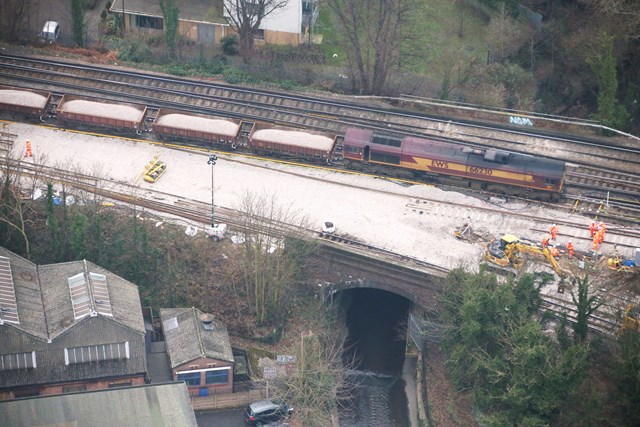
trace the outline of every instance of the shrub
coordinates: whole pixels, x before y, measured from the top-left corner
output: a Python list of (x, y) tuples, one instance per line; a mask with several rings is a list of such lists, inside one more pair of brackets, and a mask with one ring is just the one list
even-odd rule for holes
[(239, 44), (237, 36), (233, 35), (229, 35), (231, 36), (226, 36), (221, 39), (221, 43), (223, 52), (227, 55), (234, 55), (238, 54), (239, 50)]

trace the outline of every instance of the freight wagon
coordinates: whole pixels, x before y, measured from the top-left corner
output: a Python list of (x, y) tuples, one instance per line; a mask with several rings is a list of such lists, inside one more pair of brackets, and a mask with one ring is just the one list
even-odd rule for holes
[(48, 92), (21, 88), (16, 87), (0, 86), (0, 110), (2, 110), (23, 115), (28, 118), (40, 118), (45, 114), (52, 95)]
[(69, 95), (64, 95), (61, 100), (56, 110), (57, 117), (65, 124), (70, 123), (96, 127), (108, 128), (120, 132), (132, 132), (140, 133), (143, 129), (143, 121), (146, 114), (147, 107), (142, 105), (105, 101)]

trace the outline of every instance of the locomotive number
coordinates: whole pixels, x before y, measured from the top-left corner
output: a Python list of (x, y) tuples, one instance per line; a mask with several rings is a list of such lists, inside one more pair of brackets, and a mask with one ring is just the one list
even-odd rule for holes
[(489, 168), (479, 167), (469, 167), (469, 170), (471, 173), (485, 175), (492, 175), (493, 171), (493, 170)]

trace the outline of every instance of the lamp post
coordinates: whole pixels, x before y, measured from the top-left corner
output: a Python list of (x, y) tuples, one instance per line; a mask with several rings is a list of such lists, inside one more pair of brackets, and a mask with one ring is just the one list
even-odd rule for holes
[(123, 29), (123, 34), (126, 29), (125, 9), (125, 0), (122, 0), (122, 11)]
[(214, 213), (214, 167), (216, 163), (218, 157), (214, 154), (210, 154), (209, 158), (207, 163), (211, 165), (211, 197), (212, 201), (211, 205), (211, 226), (215, 228)]

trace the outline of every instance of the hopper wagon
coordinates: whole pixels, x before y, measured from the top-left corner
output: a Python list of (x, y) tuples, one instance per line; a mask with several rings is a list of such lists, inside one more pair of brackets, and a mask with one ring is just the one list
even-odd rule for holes
[(322, 134), (265, 125), (256, 125), (249, 139), (249, 146), (257, 153), (270, 155), (273, 154), (286, 157), (302, 158), (308, 160), (318, 162), (328, 162), (332, 159), (334, 147), (336, 143), (336, 136), (330, 136)]
[(87, 98), (69, 95), (64, 95), (61, 100), (56, 110), (57, 116), (65, 123), (74, 123), (94, 127), (102, 127), (107, 128), (121, 132), (131, 132), (140, 133), (143, 129), (143, 121), (146, 114), (147, 107), (143, 105), (124, 103), (101, 101), (97, 99)]
[(181, 140), (203, 142), (212, 145), (218, 144), (234, 146), (241, 135), (244, 122), (240, 122), (232, 119), (203, 115), (168, 109), (160, 109), (156, 117), (152, 126), (153, 132), (163, 139), (168, 140)]
[(45, 91), (41, 91), (16, 87), (4, 86), (0, 86), (0, 110), (21, 114), (27, 117), (41, 117), (45, 114), (51, 98), (51, 93)]

